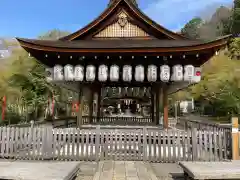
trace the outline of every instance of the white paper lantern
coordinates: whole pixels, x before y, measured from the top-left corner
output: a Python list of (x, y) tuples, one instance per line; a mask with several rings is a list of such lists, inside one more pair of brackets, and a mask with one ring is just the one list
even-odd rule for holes
[(110, 68), (110, 80), (113, 81), (118, 81), (119, 79), (119, 67), (116, 65), (112, 65)]
[(101, 65), (99, 66), (98, 75), (98, 80), (102, 82), (107, 81), (108, 75), (108, 67), (105, 65)]
[(74, 77), (75, 81), (83, 81), (84, 77), (84, 67), (80, 65), (76, 65), (78, 66), (75, 66), (74, 71)]
[(184, 66), (184, 81), (192, 81), (194, 76), (195, 70), (194, 66), (192, 65), (188, 65)]
[(172, 78), (171, 76), (172, 81), (182, 81), (183, 79), (183, 67), (180, 65), (177, 65), (173, 66), (173, 71)]
[(149, 65), (148, 67), (148, 71), (147, 78), (149, 82), (153, 82), (157, 81), (157, 67), (154, 65)]
[(45, 70), (45, 74), (47, 82), (49, 82), (53, 81), (53, 69), (51, 68), (46, 68)]
[(160, 80), (164, 82), (168, 82), (170, 78), (170, 67), (167, 65), (162, 65), (160, 68)]
[(52, 78), (56, 81), (62, 81), (64, 79), (63, 68), (61, 65), (55, 65), (54, 68), (53, 73), (53, 77), (55, 78)]
[(67, 81), (73, 81), (74, 79), (74, 70), (72, 65), (68, 64), (64, 66), (64, 79)]
[(92, 65), (88, 65), (86, 69), (86, 81), (94, 81), (95, 79), (96, 74), (95, 69), (96, 68)]
[(135, 80), (139, 82), (145, 81), (144, 80), (144, 67), (141, 65), (139, 65), (135, 67)]
[(123, 81), (130, 82), (132, 79), (132, 67), (128, 65), (124, 65), (123, 68), (123, 77), (122, 75)]

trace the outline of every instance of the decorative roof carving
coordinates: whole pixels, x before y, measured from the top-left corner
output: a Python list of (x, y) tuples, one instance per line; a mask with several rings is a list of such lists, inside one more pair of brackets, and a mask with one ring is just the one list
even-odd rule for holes
[(118, 16), (118, 23), (123, 29), (124, 27), (127, 23), (128, 22), (127, 17), (127, 15), (123, 12), (119, 14), (121, 15)]
[(118, 37), (150, 37), (150, 35), (138, 26), (134, 24), (132, 24), (129, 20), (128, 14), (124, 11), (122, 11), (117, 15), (116, 20), (115, 22), (109, 25), (99, 32), (93, 37), (98, 38), (106, 38), (111, 37), (109, 38)]

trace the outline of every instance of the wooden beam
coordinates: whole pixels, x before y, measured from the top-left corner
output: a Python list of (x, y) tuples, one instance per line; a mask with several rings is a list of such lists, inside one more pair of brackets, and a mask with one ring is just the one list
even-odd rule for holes
[(52, 83), (63, 88), (70, 90), (74, 92), (78, 92), (77, 93), (79, 92), (79, 88), (78, 83), (80, 82), (70, 81), (71, 82), (67, 81), (58, 81), (60, 82), (57, 81), (53, 81)]
[(94, 92), (91, 88), (91, 86), (89, 90), (90, 92), (91, 90), (90, 95), (88, 99), (89, 113), (89, 123), (92, 124), (93, 122), (93, 104), (94, 96)]
[(190, 86), (195, 84), (196, 83), (187, 82), (181, 81), (183, 82), (174, 82), (170, 84), (168, 88), (167, 93), (170, 94), (176, 93), (176, 92), (189, 87)]
[(164, 123), (163, 121), (164, 128), (168, 128), (168, 97), (167, 90), (168, 86), (165, 84), (163, 88), (163, 109), (164, 107), (163, 111), (164, 115), (163, 113), (164, 118), (163, 116)]
[(82, 124), (83, 124), (82, 119), (83, 104), (83, 88), (80, 84), (78, 96), (79, 107), (77, 117), (77, 127), (81, 128)]
[(100, 86), (97, 93), (97, 123), (99, 123), (101, 114), (101, 104), (102, 96), (101, 98), (102, 87)]
[(156, 88), (156, 101), (155, 99), (156, 103), (156, 125), (160, 124), (159, 123), (160, 117), (160, 97), (161, 91), (160, 84), (158, 84)]
[(151, 104), (152, 104), (151, 108), (151, 112), (152, 122), (155, 123), (155, 98), (154, 94), (155, 96), (154, 88), (152, 85), (151, 92)]

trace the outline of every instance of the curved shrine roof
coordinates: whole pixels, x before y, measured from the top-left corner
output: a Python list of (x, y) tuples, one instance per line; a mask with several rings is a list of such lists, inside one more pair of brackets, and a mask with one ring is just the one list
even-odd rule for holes
[[(22, 47), (35, 56), (35, 54), (41, 54), (46, 52), (63, 53), (67, 52), (86, 53), (135, 53), (167, 53), (177, 52), (192, 53), (190, 52), (198, 53), (198, 51), (211, 51), (211, 53), (225, 46), (228, 42), (230, 35), (222, 37), (216, 40), (206, 42), (197, 40), (190, 40), (177, 33), (175, 33), (165, 28), (153, 21), (143, 13), (129, 0), (115, 0), (100, 16), (88, 25), (76, 32), (55, 41), (17, 38), (17, 39)], [(104, 36), (106, 31), (111, 34), (116, 33), (116, 30), (121, 31), (120, 36), (122, 37), (110, 38)], [(130, 35), (122, 36), (126, 31), (125, 28), (123, 31), (124, 26), (129, 28)], [(134, 31), (138, 37), (131, 37), (131, 32)], [(96, 37), (99, 32), (103, 34)], [(111, 30), (107, 29), (111, 25)]]
[(149, 52), (151, 48), (153, 52), (177, 52), (181, 51), (183, 52), (194, 51), (198, 51), (211, 48), (216, 48), (216, 50), (227, 44), (228, 38), (231, 36), (225, 36), (216, 40), (210, 41), (204, 42), (206, 41), (190, 40), (160, 40), (156, 39), (146, 40), (126, 40), (122, 39), (118, 40), (86, 40), (64, 41), (58, 40), (54, 41), (46, 40), (40, 40), (30, 39), (16, 38), (20, 43), (22, 47), (45, 51), (69, 52), (87, 52), (90, 50), (98, 52), (108, 52), (106, 51), (123, 52), (128, 50), (135, 51)]

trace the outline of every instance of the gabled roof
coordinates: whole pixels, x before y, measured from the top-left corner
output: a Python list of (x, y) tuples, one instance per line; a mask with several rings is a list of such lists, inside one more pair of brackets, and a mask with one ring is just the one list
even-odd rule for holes
[(148, 27), (149, 34), (155, 34), (153, 35), (157, 38), (162, 36), (159, 35), (164, 35), (169, 39), (178, 40), (183, 39), (187, 39), (187, 38), (177, 33), (175, 33), (167, 29), (153, 21), (138, 8), (132, 3), (128, 0), (116, 0), (107, 8), (106, 8), (104, 12), (93, 21), (89, 24), (83, 28), (67, 36), (60, 38), (60, 40), (72, 41), (73, 40), (80, 40), (88, 38), (95, 32), (100, 29), (104, 26), (104, 21), (106, 27), (106, 21), (110, 20), (117, 11), (118, 13), (120, 9), (124, 9), (125, 10), (138, 21), (138, 25), (141, 27), (142, 26)]

